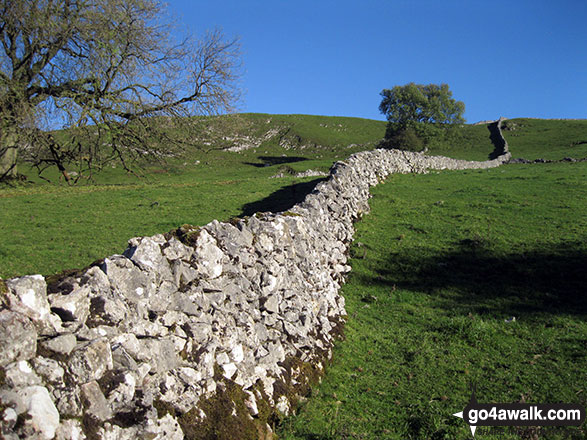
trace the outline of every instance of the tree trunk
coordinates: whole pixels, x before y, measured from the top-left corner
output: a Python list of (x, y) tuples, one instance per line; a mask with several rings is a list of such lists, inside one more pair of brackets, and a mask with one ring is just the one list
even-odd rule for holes
[(17, 173), (18, 138), (18, 135), (15, 128), (10, 127), (10, 128), (3, 127), (0, 136), (0, 181), (15, 177), (16, 177)]

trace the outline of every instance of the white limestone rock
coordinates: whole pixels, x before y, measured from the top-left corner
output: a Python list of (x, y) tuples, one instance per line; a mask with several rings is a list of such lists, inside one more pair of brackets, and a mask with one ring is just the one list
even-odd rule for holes
[(32, 386), (23, 389), (19, 392), (23, 399), (23, 403), (27, 414), (30, 418), (25, 421), (25, 425), (30, 426), (34, 431), (40, 433), (44, 439), (53, 439), (60, 422), (60, 416), (47, 389), (42, 386)]
[(47, 285), (43, 276), (39, 275), (30, 275), (12, 279), (5, 281), (9, 290), (7, 296), (11, 310), (22, 314), (30, 318), (36, 326), (39, 332), (43, 334), (54, 334), (60, 327), (60, 321), (58, 317), (51, 314), (50, 306), (47, 297)]

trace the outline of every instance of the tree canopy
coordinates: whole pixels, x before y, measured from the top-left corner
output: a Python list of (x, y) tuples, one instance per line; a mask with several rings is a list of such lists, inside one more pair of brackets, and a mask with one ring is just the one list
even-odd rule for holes
[[(431, 132), (438, 128), (445, 128), (465, 122), (463, 115), (465, 108), (465, 104), (452, 98), (452, 93), (447, 84), (431, 84), (425, 85), (411, 83), (401, 86), (396, 86), (391, 89), (385, 89), (380, 93), (382, 100), (379, 106), (380, 112), (387, 116), (388, 128), (386, 134), (386, 140), (393, 140), (392, 145), (397, 147), (399, 143), (409, 141), (421, 144)], [(418, 142), (414, 141), (419, 138), (424, 138)]]
[[(199, 114), (212, 114), (231, 110), (238, 97), (238, 89), (235, 85), (239, 75), (240, 57), (238, 41), (225, 39), (220, 31), (210, 32), (198, 39), (188, 36), (178, 42), (173, 36), (177, 33), (162, 4), (156, 0), (0, 0), (0, 170), (0, 179), (15, 175), (17, 155), (25, 156), (41, 170), (48, 166), (57, 166), (68, 181), (67, 167), (73, 164), (80, 171), (89, 171), (112, 161), (118, 161), (129, 170), (129, 161), (148, 154), (160, 157), (171, 154), (173, 149), (185, 141), (185, 128), (175, 131), (172, 126), (186, 118), (174, 117)], [(59, 135), (54, 128), (70, 128), (67, 135)]]

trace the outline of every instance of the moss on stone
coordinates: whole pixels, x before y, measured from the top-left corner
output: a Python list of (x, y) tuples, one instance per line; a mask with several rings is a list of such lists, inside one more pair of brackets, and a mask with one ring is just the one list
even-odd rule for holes
[(197, 239), (201, 232), (202, 228), (201, 227), (185, 224), (180, 227), (170, 232), (169, 235), (174, 237), (184, 244), (188, 246), (195, 247)]
[[(200, 400), (196, 406), (186, 413), (177, 417), (186, 440), (269, 440), (273, 438), (272, 430), (268, 427), (276, 422), (275, 411), (271, 406), (260, 382), (255, 383), (251, 392), (261, 395), (262, 399), (256, 399), (259, 412), (255, 417), (251, 416), (246, 404), (248, 397), (247, 393), (238, 384), (222, 375), (222, 369), (216, 364), (214, 378), (217, 384), (217, 392), (209, 398)], [(176, 410), (168, 404), (159, 401), (154, 403), (160, 418), (166, 413), (178, 416)]]
[(0, 279), (0, 294), (2, 295), (6, 295), (8, 292), (8, 288), (5, 281), (2, 279)]
[(301, 400), (307, 397), (311, 394), (312, 387), (316, 385), (319, 381), (324, 372), (322, 368), (318, 367), (318, 363), (323, 365), (327, 360), (326, 352), (320, 354), (311, 362), (304, 362), (297, 356), (292, 356), (285, 359), (280, 365), (283, 369), (283, 378), (274, 383), (273, 401), (277, 401), (282, 396), (286, 396), (293, 410), (295, 410)]
[(155, 399), (153, 403), (153, 407), (157, 410), (157, 414), (158, 418), (161, 418), (168, 414), (169, 414), (174, 417), (178, 416), (177, 415), (177, 412), (173, 406), (169, 403), (159, 399)]
[(231, 225), (236, 227), (241, 219), (240, 217), (231, 217), (228, 221)]
[(86, 414), (81, 418), (82, 430), (87, 439), (88, 440), (100, 440), (101, 436), (99, 436), (98, 432), (102, 425), (100, 421), (93, 417), (87, 414)]
[[(177, 418), (187, 440), (267, 440), (275, 437), (271, 428), (279, 424), (282, 417), (270, 402), (276, 402), (281, 396), (285, 396), (295, 410), (299, 402), (310, 395), (313, 387), (317, 384), (324, 373), (324, 366), (329, 362), (327, 349), (316, 354), (311, 361), (305, 362), (301, 360), (301, 353), (288, 357), (281, 364), (283, 376), (273, 384), (274, 392), (270, 399), (267, 395), (261, 382), (257, 382), (249, 391), (255, 395), (258, 412), (256, 416), (252, 417), (245, 403), (250, 396), (236, 383), (223, 377), (218, 366), (215, 370), (215, 377), (218, 387), (216, 394), (209, 398), (201, 400), (195, 408)], [(154, 404), (160, 417), (168, 413), (177, 416), (175, 409), (164, 402), (158, 401)], [(332, 321), (333, 327), (330, 333), (336, 340), (343, 337), (342, 328), (345, 321), (341, 320)]]
[[(200, 401), (196, 407), (178, 418), (186, 439), (191, 440), (258, 440), (264, 438), (259, 435), (265, 431), (266, 424), (262, 420), (253, 418), (245, 405), (246, 395), (239, 385), (229, 380), (218, 383), (218, 390), (213, 397)], [(207, 416), (201, 417), (201, 411)]]
[(7, 296), (9, 292), (9, 290), (7, 286), (5, 281), (2, 279), (0, 279), (0, 307), (7, 307), (9, 303)]

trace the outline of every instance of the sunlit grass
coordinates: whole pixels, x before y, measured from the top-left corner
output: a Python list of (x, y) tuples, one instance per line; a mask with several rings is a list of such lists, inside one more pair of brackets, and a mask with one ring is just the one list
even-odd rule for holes
[[(506, 166), (486, 171), (449, 172), (424, 176), (396, 175), (373, 190), (372, 213), (357, 224), (356, 240), (351, 250), (353, 270), (343, 290), (349, 315), (346, 327), (346, 340), (338, 345), (325, 379), (296, 417), (285, 420), (281, 433), (283, 439), (470, 439), (467, 425), (451, 414), (462, 411), (471, 396), (470, 383), (476, 384), (479, 402), (563, 402), (586, 403), (587, 363), (587, 302), (585, 296), (585, 268), (587, 264), (587, 164), (554, 164), (534, 166)], [(538, 428), (507, 434), (503, 438), (531, 438), (532, 432), (549, 439), (584, 438), (585, 432)], [(479, 428), (479, 437), (494, 439)]]

